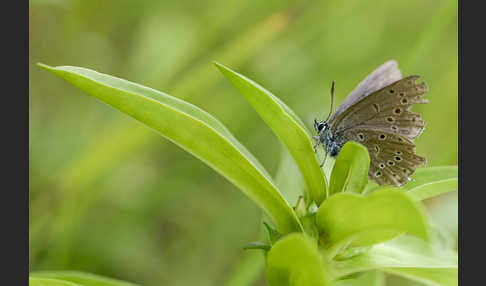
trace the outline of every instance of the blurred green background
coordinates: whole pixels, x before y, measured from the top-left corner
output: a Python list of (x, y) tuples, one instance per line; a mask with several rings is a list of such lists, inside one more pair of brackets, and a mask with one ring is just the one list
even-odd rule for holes
[[(324, 119), (329, 110), (329, 90), (331, 81), (336, 79), (336, 104), (340, 103), (365, 76), (386, 60), (397, 59), (403, 75), (419, 74), (429, 87), (429, 105), (414, 106), (428, 124), (417, 141), (417, 153), (426, 157), (430, 166), (457, 164), (458, 108), (457, 0), (370, 1), (228, 1), (218, 0), (196, 1), (141, 1), (31, 0), (29, 12), (30, 63), (29, 137), (30, 216), (29, 221), (30, 270), (79, 270), (113, 277), (146, 285), (266, 285), (262, 269), (263, 257), (259, 252), (242, 250), (244, 244), (260, 239), (261, 212), (229, 182), (201, 162), (141, 124), (89, 96), (35, 65), (38, 61), (51, 65), (71, 65), (89, 68), (148, 86), (189, 101), (214, 115), (258, 158), (271, 174), (275, 174), (281, 160), (280, 142), (247, 103), (211, 63), (214, 59), (257, 81), (285, 101), (311, 128), (313, 118)], [(457, 239), (457, 193), (427, 201), (427, 207), (433, 220)], [(388, 285), (413, 285), (402, 279), (388, 277)]]

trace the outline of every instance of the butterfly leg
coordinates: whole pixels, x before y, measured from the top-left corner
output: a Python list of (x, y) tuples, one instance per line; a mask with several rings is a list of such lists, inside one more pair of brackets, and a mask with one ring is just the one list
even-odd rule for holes
[(320, 165), (321, 169), (323, 167), (327, 158), (328, 153), (326, 151), (325, 156), (321, 164)]
[(317, 153), (317, 147), (318, 147), (320, 143), (319, 140), (319, 136), (312, 136), (312, 139), (316, 140), (316, 142), (313, 146), (314, 152)]

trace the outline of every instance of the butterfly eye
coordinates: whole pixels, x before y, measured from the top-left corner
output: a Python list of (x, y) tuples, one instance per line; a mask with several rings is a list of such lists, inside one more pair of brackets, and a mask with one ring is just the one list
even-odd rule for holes
[(319, 133), (327, 126), (327, 122), (325, 121), (319, 122), (316, 120), (314, 120), (314, 126), (315, 130)]

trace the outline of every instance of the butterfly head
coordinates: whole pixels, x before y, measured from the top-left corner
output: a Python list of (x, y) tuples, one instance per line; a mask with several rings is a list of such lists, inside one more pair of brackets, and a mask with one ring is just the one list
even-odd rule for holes
[(329, 125), (327, 121), (326, 120), (322, 121), (317, 121), (315, 118), (314, 123), (314, 128), (318, 134), (320, 134), (324, 132), (328, 129)]

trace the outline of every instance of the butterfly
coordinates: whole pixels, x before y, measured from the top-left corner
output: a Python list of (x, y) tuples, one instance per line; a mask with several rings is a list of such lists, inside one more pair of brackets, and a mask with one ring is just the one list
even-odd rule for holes
[(380, 185), (388, 185), (401, 186), (407, 183), (417, 167), (425, 165), (426, 159), (416, 154), (413, 140), (423, 131), (425, 124), (418, 113), (409, 111), (414, 104), (425, 104), (429, 101), (422, 98), (428, 87), (424, 82), (416, 83), (420, 76), (414, 75), (403, 78), (395, 60), (390, 60), (381, 65), (364, 79), (347, 97), (332, 115), (332, 109), (334, 94), (334, 80), (331, 89), (331, 108), (327, 119), (322, 121), (314, 120), (314, 128), (319, 135), (312, 137), (317, 141), (313, 148), (317, 151), (317, 146), (323, 144), (326, 154), (322, 166), (328, 154), (333, 157), (337, 157), (344, 144), (349, 141), (354, 141), (366, 146), (370, 156), (370, 167), (368, 173), (368, 177)]

